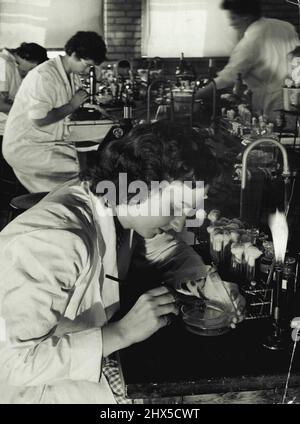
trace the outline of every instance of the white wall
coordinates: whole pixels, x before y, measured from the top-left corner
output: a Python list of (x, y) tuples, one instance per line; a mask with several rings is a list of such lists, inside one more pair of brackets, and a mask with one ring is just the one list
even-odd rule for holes
[(102, 8), (103, 0), (0, 0), (0, 48), (5, 47), (17, 47), (22, 41), (31, 42), (36, 42), (48, 48), (62, 48), (70, 37), (79, 30), (92, 30), (103, 33), (103, 25)]
[(188, 57), (228, 56), (236, 42), (236, 33), (229, 25), (226, 12), (220, 9), (221, 0), (145, 0), (144, 4), (143, 27), (144, 25), (143, 38), (143, 55), (153, 57), (153, 56), (168, 57), (178, 57), (182, 51)]

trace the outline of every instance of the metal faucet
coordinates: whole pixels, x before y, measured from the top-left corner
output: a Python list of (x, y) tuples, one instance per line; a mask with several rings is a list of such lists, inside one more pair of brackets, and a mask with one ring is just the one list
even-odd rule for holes
[(286, 211), (288, 207), (287, 188), (288, 182), (291, 175), (289, 164), (287, 151), (283, 145), (277, 140), (273, 138), (269, 137), (264, 137), (257, 140), (247, 147), (243, 155), (242, 164), (242, 175), (241, 188), (240, 211), (240, 218), (243, 219), (244, 205), (246, 184), (247, 180), (247, 163), (248, 157), (251, 151), (256, 147), (261, 144), (265, 143), (269, 143), (273, 144), (280, 149), (283, 157), (283, 170), (282, 175), (284, 179), (285, 183), (285, 199), (284, 197)]

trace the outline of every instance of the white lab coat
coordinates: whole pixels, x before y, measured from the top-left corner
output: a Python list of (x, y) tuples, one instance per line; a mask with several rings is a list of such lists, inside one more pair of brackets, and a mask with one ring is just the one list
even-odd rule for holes
[[(22, 79), (16, 62), (14, 57), (8, 50), (4, 49), (0, 55), (0, 96), (3, 92), (8, 99), (13, 101), (22, 82)], [(4, 130), (8, 115), (4, 112), (0, 112), (0, 135), (4, 135)]]
[(277, 19), (261, 18), (248, 27), (243, 37), (232, 52), (228, 65), (220, 72), (215, 80), (218, 89), (226, 88), (233, 85), (237, 78), (237, 74), (241, 73), (244, 81), (253, 92), (253, 111), (261, 115), (261, 111), (271, 119), (275, 119), (276, 115), (275, 109), (283, 109), (283, 99), (282, 88), (284, 80), (288, 75), (288, 55), (300, 42), (297, 34), (294, 28), (291, 24)]
[[(81, 183), (76, 185), (66, 184), (45, 198), (37, 205), (17, 218), (0, 233), (0, 316), (2, 320), (0, 335), (0, 403), (116, 403), (104, 375), (101, 375), (102, 351), (102, 337), (101, 328), (119, 308), (119, 284), (105, 278), (107, 274), (118, 277), (114, 220), (101, 200), (90, 193), (87, 183)], [(187, 279), (203, 277), (207, 270), (200, 257), (188, 246), (168, 235), (160, 235), (158, 239), (148, 240), (145, 250), (150, 262), (165, 262), (167, 270), (174, 267), (178, 279), (185, 274)], [(134, 245), (131, 236), (127, 256), (129, 262)], [(4, 339), (3, 320), (5, 319), (6, 343)]]
[(6, 124), (3, 142), (3, 156), (13, 169), (16, 175), (23, 185), (31, 192), (49, 192), (58, 185), (77, 177), (80, 169), (77, 152), (73, 143), (66, 141), (68, 135), (63, 120), (53, 124), (39, 128), (33, 124), (33, 120), (45, 118), (52, 109), (61, 107), (70, 101), (76, 89), (73, 78), (69, 81), (60, 56), (59, 56), (40, 65), (27, 74), (16, 96)]

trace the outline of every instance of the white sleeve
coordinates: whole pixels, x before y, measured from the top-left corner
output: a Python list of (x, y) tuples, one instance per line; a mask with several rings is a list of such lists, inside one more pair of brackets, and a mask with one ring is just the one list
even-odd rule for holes
[(54, 82), (50, 75), (46, 74), (35, 73), (33, 77), (31, 74), (26, 82), (26, 88), (30, 99), (28, 107), (28, 117), (33, 120), (38, 119), (42, 119), (46, 117), (50, 111), (57, 107), (57, 92), (58, 88)]
[(11, 67), (11, 65), (7, 63), (7, 62), (4, 58), (0, 57), (0, 92), (8, 92), (9, 90), (9, 85), (10, 73), (12, 72)]
[(255, 48), (256, 40), (251, 37), (244, 37), (237, 45), (233, 51), (231, 55), (228, 63), (223, 70), (219, 72), (217, 77), (215, 79), (216, 84), (218, 89), (222, 89), (227, 88), (233, 86), (237, 78), (237, 74), (241, 72), (242, 77), (246, 77), (249, 72), (256, 67), (256, 63)]
[(7, 340), (0, 345), (0, 379), (11, 385), (20, 386), (32, 386), (48, 384), (63, 380), (83, 380), (93, 382), (99, 382), (101, 371), (102, 343), (102, 333), (100, 328), (94, 328), (66, 334), (60, 337), (54, 335), (55, 329), (63, 316), (77, 280), (85, 271), (88, 261), (87, 247), (80, 236), (69, 231), (46, 229), (33, 231), (28, 234), (20, 235), (13, 240), (3, 246), (0, 267), (1, 280), (0, 301), (0, 314), (6, 325)]

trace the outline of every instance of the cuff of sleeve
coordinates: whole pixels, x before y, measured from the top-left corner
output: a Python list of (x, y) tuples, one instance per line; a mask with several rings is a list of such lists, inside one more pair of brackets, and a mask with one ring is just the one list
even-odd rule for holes
[(40, 104), (38, 107), (33, 108), (29, 110), (28, 115), (29, 119), (35, 120), (36, 119), (44, 119), (47, 115), (49, 111), (49, 108)]
[(98, 383), (101, 375), (102, 341), (102, 330), (97, 328), (76, 333), (70, 334), (71, 354), (71, 359), (70, 376), (71, 380), (83, 380)]

